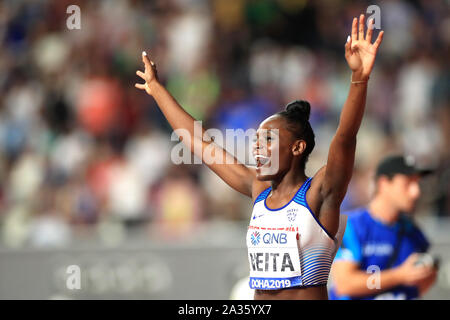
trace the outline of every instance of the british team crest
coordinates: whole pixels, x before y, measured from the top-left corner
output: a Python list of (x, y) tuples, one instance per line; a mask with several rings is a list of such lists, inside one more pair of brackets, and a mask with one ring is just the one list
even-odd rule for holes
[(293, 208), (295, 209), (290, 209), (287, 211), (287, 215), (288, 221), (292, 223), (293, 222), (296, 220), (297, 213), (298, 209)]

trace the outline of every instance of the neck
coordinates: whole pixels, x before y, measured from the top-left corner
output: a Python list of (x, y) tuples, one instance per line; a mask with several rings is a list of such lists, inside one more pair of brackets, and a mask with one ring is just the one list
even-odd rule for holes
[(290, 169), (279, 181), (272, 181), (272, 194), (281, 194), (285, 195), (291, 193), (293, 189), (298, 189), (299, 185), (300, 185), (306, 180), (306, 176), (304, 170), (294, 170)]
[(376, 195), (370, 203), (369, 202), (368, 208), (371, 214), (379, 220), (388, 225), (394, 224), (398, 220), (400, 212), (391, 205), (388, 200), (381, 195)]

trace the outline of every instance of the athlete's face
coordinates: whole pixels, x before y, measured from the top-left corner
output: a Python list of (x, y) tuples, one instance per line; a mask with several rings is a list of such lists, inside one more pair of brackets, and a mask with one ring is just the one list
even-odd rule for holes
[(303, 140), (295, 139), (293, 135), (286, 127), (286, 122), (281, 116), (275, 115), (268, 118), (261, 123), (256, 133), (253, 146), (253, 152), (257, 165), (256, 171), (258, 180), (275, 180), (279, 177), (284, 175), (291, 168), (294, 157), (301, 155), (306, 145)]
[(388, 196), (393, 206), (398, 210), (406, 213), (413, 211), (417, 202), (421, 194), (419, 182), (419, 176), (417, 175), (408, 176), (403, 174), (396, 174), (390, 179), (385, 179), (383, 186), (385, 194)]

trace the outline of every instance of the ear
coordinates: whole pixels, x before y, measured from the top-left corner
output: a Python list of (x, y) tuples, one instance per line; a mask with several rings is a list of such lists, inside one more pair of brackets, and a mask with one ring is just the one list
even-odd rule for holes
[(376, 184), (377, 192), (380, 192), (381, 190), (385, 190), (386, 187), (390, 185), (391, 180), (387, 177), (383, 175), (377, 178)]
[(293, 145), (292, 148), (292, 152), (294, 156), (297, 156), (302, 155), (306, 148), (306, 142), (303, 140), (296, 140)]

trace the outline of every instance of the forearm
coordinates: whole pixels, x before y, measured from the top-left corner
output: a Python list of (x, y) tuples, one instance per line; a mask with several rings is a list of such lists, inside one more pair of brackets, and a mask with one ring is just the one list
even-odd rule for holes
[(235, 163), (233, 156), (229, 154), (223, 149), (215, 144), (207, 134), (200, 121), (198, 121), (185, 111), (163, 85), (156, 81), (155, 81), (150, 84), (151, 94), (155, 100), (165, 117), (181, 141), (189, 148), (190, 152), (207, 164), (214, 162), (220, 162), (224, 163), (225, 159), (229, 163)]
[(356, 82), (363, 81), (363, 83), (351, 83), (348, 96), (341, 113), (339, 125), (335, 135), (330, 145), (327, 162), (325, 178), (322, 187), (322, 194), (324, 198), (331, 196), (333, 201), (339, 207), (342, 200), (346, 193), (347, 187), (352, 175), (353, 170), (356, 145), (356, 136), (361, 124), (364, 113), (367, 89), (367, 81), (362, 77), (357, 74), (352, 74), (352, 80)]
[(358, 82), (362, 81), (362, 83), (351, 83), (348, 96), (341, 112), (339, 124), (336, 134), (336, 138), (349, 142), (355, 139), (363, 118), (366, 101), (368, 80), (356, 73), (352, 73), (352, 82)]
[(178, 130), (183, 129), (188, 131), (193, 139), (195, 135), (199, 138), (201, 138), (205, 131), (202, 127), (198, 126), (196, 129), (195, 126), (196, 120), (188, 113), (182, 108), (172, 95), (168, 92), (166, 88), (158, 82), (154, 81), (149, 85), (151, 89), (152, 95), (165, 117), (173, 129), (174, 130)]
[(229, 185), (236, 190), (246, 195), (251, 197), (251, 183), (253, 180), (253, 173), (244, 165), (240, 163), (235, 157), (213, 141), (201, 124), (185, 111), (165, 88), (157, 82), (150, 84), (151, 94), (171, 126), (186, 146), (188, 146), (190, 151), (194, 154)]
[(136, 83), (135, 87), (145, 91), (154, 98), (156, 102), (176, 134), (183, 142), (188, 147), (190, 152), (194, 154), (199, 158), (211, 169), (230, 186), (236, 190), (250, 197), (252, 196), (252, 188), (255, 177), (255, 171), (248, 168), (225, 150), (220, 145), (216, 144), (203, 128), (201, 122), (197, 122), (193, 117), (184, 110), (172, 96), (158, 81), (156, 66), (149, 58), (144, 50), (141, 56), (145, 67), (145, 73), (139, 70), (135, 73), (145, 81), (145, 83)]

